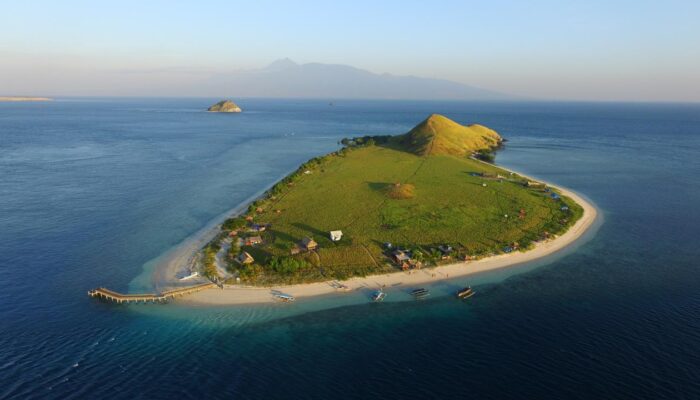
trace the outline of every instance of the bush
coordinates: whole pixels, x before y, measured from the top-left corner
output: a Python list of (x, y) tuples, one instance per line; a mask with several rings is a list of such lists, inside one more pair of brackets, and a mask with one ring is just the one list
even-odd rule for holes
[(233, 231), (232, 230), (240, 229), (246, 226), (247, 222), (244, 217), (233, 217), (235, 218), (230, 218), (225, 221), (222, 225), (223, 230)]
[(495, 161), (495, 153), (492, 152), (488, 150), (481, 150), (475, 154), (476, 158), (489, 163), (494, 163)]
[(271, 269), (276, 272), (281, 274), (290, 275), (295, 273), (302, 269), (307, 267), (306, 261), (290, 257), (273, 257), (268, 264)]

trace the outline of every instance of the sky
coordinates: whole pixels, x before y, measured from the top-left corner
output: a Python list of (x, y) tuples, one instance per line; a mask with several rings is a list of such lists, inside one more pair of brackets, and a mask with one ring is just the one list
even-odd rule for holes
[[(621, 101), (700, 101), (700, 1), (614, 1), (514, 1), (363, 1), (251, 1), (219, 0), (199, 1), (125, 0), (106, 2), (96, 1), (0, 0), (0, 95), (60, 95), (139, 96), (157, 95), (165, 87), (176, 87), (181, 82), (194, 82), (228, 71), (261, 68), (275, 60), (288, 57), (299, 63), (314, 62), (349, 65), (374, 72), (446, 79), (514, 95), (542, 99)], [(191, 95), (184, 86), (181, 96)]]

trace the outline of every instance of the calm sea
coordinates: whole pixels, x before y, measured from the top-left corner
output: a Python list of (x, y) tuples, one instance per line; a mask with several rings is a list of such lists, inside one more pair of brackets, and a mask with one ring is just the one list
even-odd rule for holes
[[(700, 399), (700, 105), (665, 104), (507, 103), (351, 101), (239, 100), (245, 112), (237, 116), (201, 112), (217, 99), (60, 99), (49, 103), (0, 103), (0, 398), (33, 399), (79, 399), (91, 397), (122, 399), (190, 398), (261, 399), (393, 398), (567, 399)], [(464, 280), (437, 285), (430, 301), (402, 301), (408, 296), (390, 292), (386, 304), (372, 304), (362, 295), (305, 300), (292, 305), (208, 308), (177, 305), (117, 306), (90, 300), (86, 291), (101, 284), (120, 291), (148, 285), (148, 271), (158, 258), (216, 218), (269, 185), (307, 159), (336, 149), (341, 138), (358, 135), (403, 133), (434, 111), (463, 123), (478, 122), (496, 129), (510, 141), (496, 159), (503, 165), (576, 190), (596, 203), (605, 218), (597, 233), (570, 250), (539, 263), (469, 279), (479, 293), (468, 302), (459, 302), (447, 294)]]

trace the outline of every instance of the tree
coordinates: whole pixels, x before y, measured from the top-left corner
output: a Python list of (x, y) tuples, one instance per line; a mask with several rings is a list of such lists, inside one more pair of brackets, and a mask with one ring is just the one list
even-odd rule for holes
[(412, 252), (412, 258), (416, 260), (421, 262), (424, 261), (425, 257), (423, 253), (418, 249), (414, 249)]
[(223, 230), (230, 230), (228, 231), (239, 229), (244, 227), (247, 225), (247, 221), (242, 217), (233, 217), (235, 218), (230, 218), (225, 221), (222, 225)]

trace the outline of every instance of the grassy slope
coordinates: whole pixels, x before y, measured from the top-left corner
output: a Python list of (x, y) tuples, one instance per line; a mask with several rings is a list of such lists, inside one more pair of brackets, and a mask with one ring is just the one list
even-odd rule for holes
[[(581, 208), (568, 198), (564, 200), (573, 210), (573, 217), (559, 210), (562, 204), (537, 191), (523, 187), (519, 182), (489, 180), (469, 174), (473, 172), (499, 173), (510, 178), (508, 173), (496, 167), (465, 158), (446, 155), (420, 157), (411, 153), (380, 146), (369, 146), (348, 151), (345, 156), (331, 156), (308, 175), (300, 175), (292, 187), (287, 188), (273, 200), (265, 200), (259, 203), (266, 211), (256, 217), (256, 221), (272, 223), (272, 229), (263, 236), (268, 244), (257, 248), (244, 248), (255, 257), (257, 264), (266, 264), (272, 255), (289, 256), (289, 247), (305, 236), (312, 236), (320, 245), (318, 252), (304, 255), (312, 266), (289, 277), (267, 272), (253, 281), (258, 283), (310, 281), (395, 270), (382, 253), (382, 243), (387, 242), (410, 247), (420, 246), (426, 249), (445, 243), (453, 245), (468, 254), (484, 254), (499, 250), (513, 242), (525, 243), (536, 239), (546, 230), (553, 233), (565, 229), (559, 221), (567, 216), (572, 223), (581, 213)], [(415, 198), (394, 200), (387, 197), (386, 186), (396, 182), (409, 183), (415, 185)], [(344, 232), (343, 240), (336, 244), (328, 239), (328, 231), (339, 229)], [(526, 219), (518, 218), (519, 209), (526, 209)], [(281, 209), (279, 215), (270, 210)]]
[(495, 131), (480, 125), (463, 126), (441, 115), (433, 114), (419, 124), (405, 135), (398, 138), (407, 150), (419, 155), (450, 155), (465, 156), (479, 150), (498, 146), (502, 138)]

